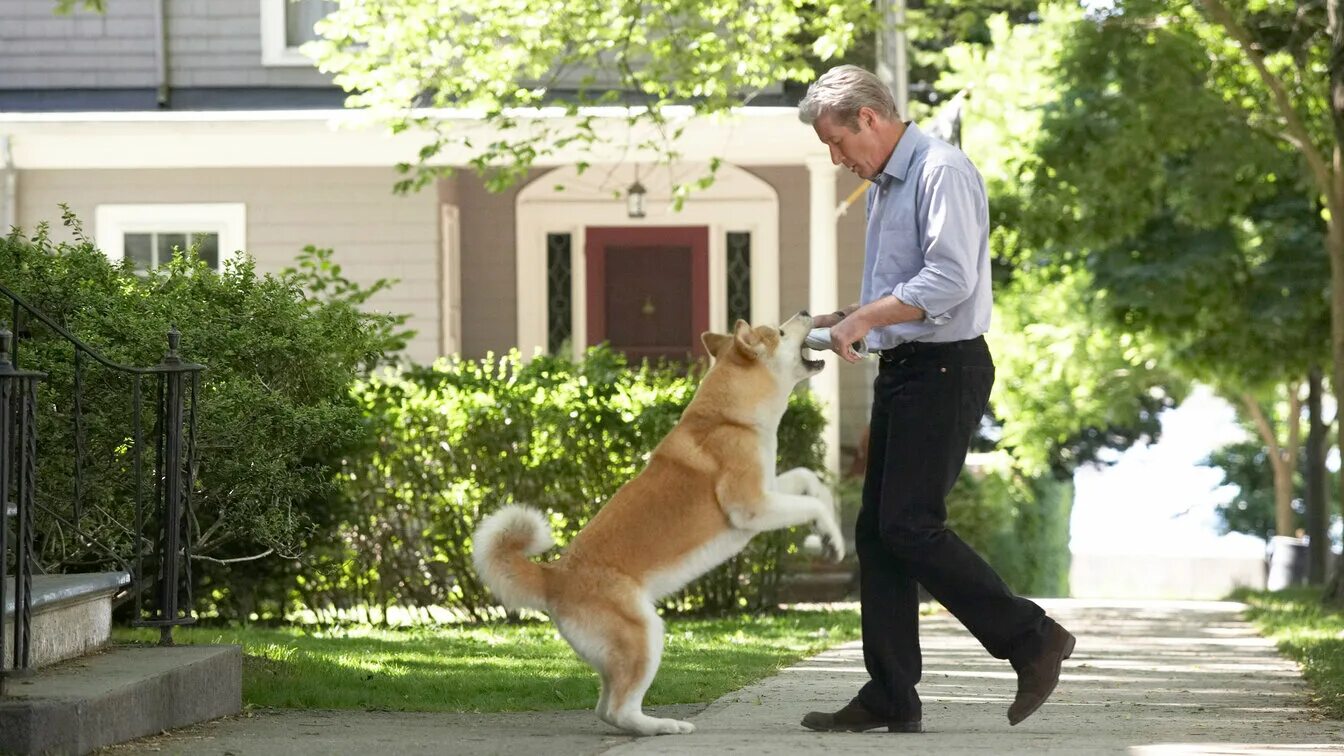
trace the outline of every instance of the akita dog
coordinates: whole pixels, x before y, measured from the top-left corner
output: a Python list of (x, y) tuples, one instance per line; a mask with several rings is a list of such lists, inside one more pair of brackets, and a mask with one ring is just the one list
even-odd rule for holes
[(738, 553), (756, 533), (809, 523), (821, 537), (825, 551), (838, 562), (844, 555), (844, 541), (829, 491), (813, 471), (799, 467), (776, 476), (777, 431), (793, 386), (823, 369), (823, 362), (803, 357), (803, 343), (813, 321), (804, 311), (777, 328), (738, 321), (732, 335), (706, 332), (701, 339), (714, 361), (677, 424), (654, 450), (646, 468), (619, 490), (554, 561), (538, 563), (528, 559), (554, 546), (547, 520), (535, 509), (510, 504), (485, 519), (475, 533), (473, 558), (479, 575), (505, 607), (545, 610), (574, 649), (602, 678), (596, 713), (605, 722), (638, 735), (691, 733), (692, 723), (644, 715), (643, 698), (658, 669), (663, 646), (663, 624), (654, 603)]

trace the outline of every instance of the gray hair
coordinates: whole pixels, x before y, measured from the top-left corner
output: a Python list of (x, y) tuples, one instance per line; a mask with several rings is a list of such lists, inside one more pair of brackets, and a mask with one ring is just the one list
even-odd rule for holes
[(854, 65), (841, 65), (829, 70), (811, 84), (798, 106), (800, 121), (811, 126), (823, 115), (830, 116), (836, 123), (854, 131), (858, 131), (858, 112), (863, 107), (869, 107), (887, 120), (895, 120), (899, 118), (893, 96), (887, 86), (870, 71)]

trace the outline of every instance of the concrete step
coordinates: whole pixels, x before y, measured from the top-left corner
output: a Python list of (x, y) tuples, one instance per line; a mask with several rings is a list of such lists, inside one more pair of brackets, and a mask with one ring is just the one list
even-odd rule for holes
[[(106, 643), (110, 635), (112, 598), (130, 584), (130, 576), (124, 572), (57, 575), (35, 575), (32, 582), (32, 612), (30, 666), (36, 668), (79, 656), (96, 649)], [(14, 579), (10, 578), (5, 585), (5, 603), (3, 610), (6, 644), (0, 655), (6, 668), (12, 667), (13, 618), (15, 602)]]
[(102, 747), (239, 712), (241, 708), (242, 651), (238, 645), (216, 646), (193, 645), (169, 647), (113, 645), (100, 652), (38, 671), (29, 676), (8, 680), (5, 697), (0, 699), (0, 754), (85, 754)]

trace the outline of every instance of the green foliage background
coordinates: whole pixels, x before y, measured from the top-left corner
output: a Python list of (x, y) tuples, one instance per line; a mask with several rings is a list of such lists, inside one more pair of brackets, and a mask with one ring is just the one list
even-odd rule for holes
[[(30, 304), (113, 361), (140, 367), (157, 365), (167, 349), (166, 333), (174, 325), (181, 331), (181, 358), (207, 366), (200, 385), (195, 443), (198, 455), (190, 521), (194, 575), (202, 608), (232, 616), (248, 616), (257, 583), (288, 571), (290, 563), (274, 555), (295, 555), (334, 536), (330, 502), (339, 491), (336, 474), (345, 455), (365, 442), (366, 425), (348, 390), (353, 381), (403, 345), (402, 318), (366, 312), (360, 305), (382, 285), (363, 290), (342, 278), (328, 251), (308, 249), (296, 269), (279, 275), (258, 275), (250, 258), (230, 261), (217, 273), (189, 253), (148, 274), (112, 262), (83, 235), (76, 218), (65, 217), (76, 241), (55, 244), (44, 226), (27, 236), (17, 231), (0, 240), (0, 280)], [(80, 379), (83, 424), (76, 433), (74, 349), (50, 328), (27, 320), (19, 344), (19, 365), (47, 373), (39, 388), (37, 557), (44, 571), (86, 571), (127, 566), (137, 550), (150, 551), (153, 536), (135, 532), (132, 383), (128, 376), (88, 361)], [(141, 424), (145, 441), (142, 487), (152, 501), (154, 383), (144, 381)], [(81, 460), (83, 517), (74, 524), (75, 458)], [(224, 564), (219, 561), (260, 555), (268, 558)]]
[[(350, 458), (344, 472), (346, 499), (352, 503), (341, 528), (345, 540), (337, 551), (321, 555), (328, 568), (302, 581), (299, 593), (304, 604), (319, 610), (349, 610), (360, 604), (382, 607), (394, 605), (445, 606), (477, 618), (491, 617), (493, 602), (471, 568), (471, 534), (482, 518), (507, 502), (522, 502), (546, 512), (562, 547), (624, 483), (637, 474), (691, 399), (700, 375), (698, 368), (631, 366), (609, 348), (597, 347), (579, 361), (544, 355), (525, 362), (517, 352), (475, 360), (449, 359), (372, 378), (354, 389), (376, 442), (370, 453)], [(668, 607), (683, 611), (717, 612), (773, 606), (777, 592), (779, 559), (796, 548), (797, 534), (779, 533), (756, 537), (747, 550), (667, 602)], [(779, 431), (779, 469), (801, 466), (822, 469), (821, 409), (809, 393), (794, 392)]]

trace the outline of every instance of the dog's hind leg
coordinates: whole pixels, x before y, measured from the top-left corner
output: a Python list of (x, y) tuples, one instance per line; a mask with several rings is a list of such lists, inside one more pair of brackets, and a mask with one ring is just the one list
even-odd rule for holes
[(663, 622), (651, 605), (641, 600), (637, 600), (629, 608), (643, 616), (636, 629), (632, 624), (626, 650), (611, 659), (610, 675), (605, 678), (604, 687), (610, 686), (609, 711), (612, 723), (617, 727), (644, 735), (669, 734), (683, 734), (693, 732), (696, 728), (689, 722), (667, 718), (654, 718), (642, 713), (643, 699), (660, 665), (664, 638)]
[(597, 708), (598, 717), (623, 730), (640, 735), (674, 734), (694, 732), (694, 726), (690, 722), (646, 716), (642, 710), (643, 698), (658, 669), (663, 645), (663, 624), (651, 605), (638, 598), (618, 603), (608, 600), (588, 602), (578, 611), (556, 620), (562, 634), (583, 658), (597, 670), (602, 679), (602, 689)]

